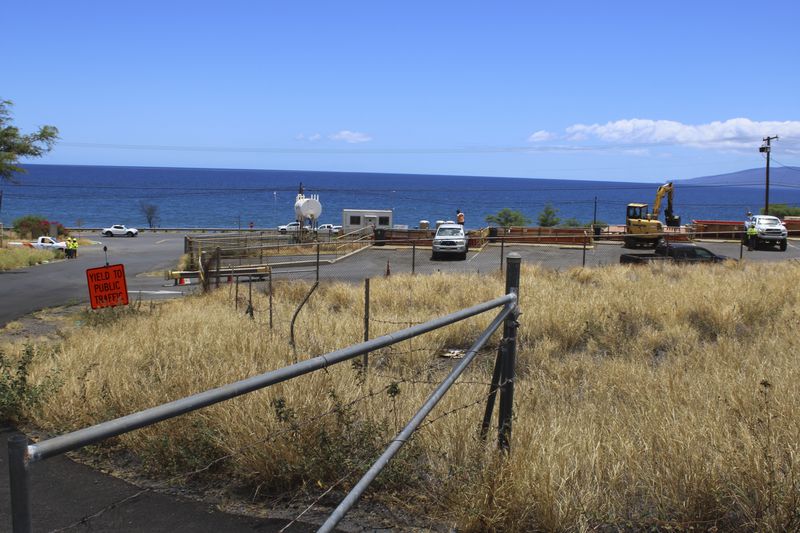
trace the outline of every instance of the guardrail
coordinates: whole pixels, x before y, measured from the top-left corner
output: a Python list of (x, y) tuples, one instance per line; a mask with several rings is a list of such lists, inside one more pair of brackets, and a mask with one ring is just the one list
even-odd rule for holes
[(66, 434), (35, 443), (29, 444), (25, 436), (18, 435), (8, 438), (12, 528), (15, 533), (29, 533), (31, 529), (30, 466), (34, 463), (212, 405), (331, 366), (483, 313), (498, 308), (502, 310), (479, 336), (460, 363), (451, 371), (382, 455), (336, 509), (319, 531), (331, 531), (361, 496), (370, 483), (410, 437), (461, 374), (466, 369), (499, 326), (503, 324), (503, 336), (497, 356), (484, 417), (481, 427), (481, 435), (485, 438), (490, 423), (496, 394), (500, 394), (498, 430), (498, 445), (505, 453), (510, 451), (513, 410), (519, 285), (521, 260), (519, 255), (511, 253), (508, 258), (506, 295), (399, 331), (249, 378)]

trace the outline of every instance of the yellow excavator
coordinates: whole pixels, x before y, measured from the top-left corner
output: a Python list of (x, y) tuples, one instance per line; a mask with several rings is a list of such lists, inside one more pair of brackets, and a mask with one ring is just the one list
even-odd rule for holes
[(663, 199), (667, 196), (667, 205), (665, 209), (665, 222), (668, 227), (680, 227), (680, 216), (673, 215), (673, 194), (674, 188), (672, 182), (668, 182), (658, 188), (652, 213), (648, 213), (648, 204), (640, 203), (631, 203), (627, 205), (626, 220), (626, 234), (624, 238), (624, 247), (631, 248), (646, 246), (656, 246), (663, 234), (663, 224), (658, 220)]

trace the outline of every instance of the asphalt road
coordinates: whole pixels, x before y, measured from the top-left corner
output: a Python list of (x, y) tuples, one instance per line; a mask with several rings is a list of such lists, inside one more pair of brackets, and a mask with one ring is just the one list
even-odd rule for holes
[[(153, 299), (177, 297), (197, 289), (197, 285), (175, 286), (157, 273), (175, 268), (183, 250), (183, 235), (176, 233), (145, 233), (136, 238), (108, 238), (95, 235), (98, 244), (81, 248), (77, 259), (60, 261), (13, 271), (0, 272), (0, 326), (27, 314), (47, 307), (84, 302), (88, 304), (88, 292), (85, 270), (106, 264), (102, 246), (108, 247), (108, 259), (110, 264), (123, 263), (125, 267), (130, 299)], [(622, 248), (620, 243), (601, 243), (588, 248), (545, 245), (500, 245), (495, 243), (470, 252), (464, 261), (449, 259), (431, 260), (430, 249), (384, 246), (374, 246), (332, 264), (321, 264), (319, 274), (321, 279), (359, 282), (363, 279), (401, 273), (431, 274), (438, 272), (464, 272), (487, 273), (500, 270), (502, 257), (513, 251), (520, 254), (524, 264), (536, 264), (546, 268), (561, 270), (582, 266), (595, 267), (619, 263), (619, 256), (624, 253), (651, 253), (645, 249), (634, 251)], [(780, 261), (800, 258), (800, 240), (790, 240), (787, 252), (781, 252), (776, 249), (763, 249), (750, 252), (734, 242), (700, 242), (696, 243), (718, 253), (738, 260), (740, 252), (746, 261)], [(304, 266), (282, 266), (273, 270), (274, 279), (316, 279), (316, 267)], [(283, 263), (290, 259), (284, 256), (274, 258)]]
[(80, 247), (77, 259), (58, 261), (17, 270), (0, 272), (0, 326), (27, 314), (44, 308), (73, 303), (89, 302), (85, 269), (105, 266), (104, 245), (108, 250), (108, 260), (110, 264), (124, 263), (130, 298), (135, 299), (139, 294), (146, 299), (178, 296), (180, 287), (164, 287), (168, 282), (161, 276), (145, 276), (141, 274), (174, 269), (183, 251), (183, 236), (179, 234), (157, 234), (147, 233), (135, 238), (108, 238), (97, 235), (86, 235), (82, 237), (95, 239), (99, 244)]
[[(533, 245), (508, 245), (490, 244), (478, 250), (471, 250), (464, 261), (450, 259), (432, 260), (430, 249), (418, 248), (415, 253), (407, 247), (376, 246), (333, 264), (320, 266), (320, 278), (352, 282), (358, 282), (365, 278), (403, 273), (426, 274), (441, 272), (461, 272), (488, 273), (501, 270), (501, 258), (512, 252), (520, 253), (523, 264), (535, 264), (547, 269), (562, 270), (581, 266), (594, 267), (619, 264), (620, 255), (627, 253), (653, 253), (652, 249), (631, 250), (623, 248), (620, 242), (599, 243), (584, 250), (579, 246)], [(800, 241), (792, 239), (786, 252), (781, 252), (776, 249), (762, 249), (753, 251), (741, 250), (743, 259), (747, 261), (766, 262), (800, 259)], [(732, 242), (696, 242), (698, 246), (705, 247), (717, 254), (736, 259), (740, 258), (740, 244)], [(306, 266), (295, 268), (277, 269), (273, 271), (275, 279), (299, 278), (312, 281), (316, 275), (315, 267)]]
[[(30, 491), (32, 532), (64, 530), (76, 532), (116, 532), (123, 533), (150, 532), (191, 533), (195, 532), (266, 533), (284, 531), (297, 533), (316, 531), (317, 527), (303, 522), (297, 522), (288, 527), (289, 520), (243, 516), (221, 512), (214, 505), (169, 494), (146, 490), (73, 461), (62, 455), (32, 464), (30, 468)], [(11, 507), (8, 481), (0, 482), (0, 531), (11, 531)], [(0, 427), (0, 478), (8, 480), (7, 442), (9, 437), (18, 433), (11, 427)]]

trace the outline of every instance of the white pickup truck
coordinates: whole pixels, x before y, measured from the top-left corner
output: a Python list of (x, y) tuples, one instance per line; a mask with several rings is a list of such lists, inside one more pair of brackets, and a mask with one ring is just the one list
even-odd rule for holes
[(781, 251), (785, 251), (787, 247), (788, 232), (786, 228), (778, 217), (765, 215), (754, 215), (747, 218), (745, 222), (745, 228), (751, 226), (755, 226), (757, 233), (755, 240), (756, 249), (761, 244), (773, 246), (777, 245)]
[(65, 242), (60, 242), (48, 236), (40, 236), (37, 240), (28, 242), (10, 242), (8, 246), (15, 247), (28, 247), (38, 249), (48, 249), (65, 251), (67, 246)]

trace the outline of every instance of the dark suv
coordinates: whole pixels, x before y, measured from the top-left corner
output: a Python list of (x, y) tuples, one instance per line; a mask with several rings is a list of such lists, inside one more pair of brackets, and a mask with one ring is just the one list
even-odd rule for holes
[(686, 243), (667, 243), (661, 240), (654, 250), (656, 255), (669, 257), (676, 261), (683, 262), (722, 262), (731, 258), (716, 254), (705, 248)]

